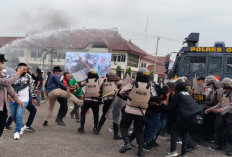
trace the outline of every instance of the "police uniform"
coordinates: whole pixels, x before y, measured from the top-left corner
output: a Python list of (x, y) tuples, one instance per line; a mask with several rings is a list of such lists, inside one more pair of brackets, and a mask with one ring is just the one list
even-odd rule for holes
[[(216, 123), (215, 121), (216, 129), (216, 146), (211, 147), (211, 149), (218, 150), (223, 150), (227, 143), (230, 143), (231, 145), (232, 137), (232, 80), (228, 78), (224, 78), (222, 81), (222, 82), (227, 88), (224, 92), (222, 96), (221, 100), (218, 104), (211, 108), (209, 109), (212, 111), (215, 109), (220, 109), (220, 113), (217, 114)], [(228, 155), (232, 155), (232, 152), (227, 152)], [(229, 86), (229, 91), (228, 89)], [(232, 150), (231, 148), (230, 151)]]
[[(103, 126), (106, 119), (106, 115), (112, 103), (117, 92), (118, 88), (122, 83), (122, 80), (121, 82), (120, 77), (116, 76), (116, 72), (112, 70), (110, 70), (109, 75), (108, 73), (106, 80), (105, 78), (102, 84), (101, 88), (104, 104), (103, 109), (103, 113), (99, 122), (98, 125), (97, 129), (96, 134), (100, 134), (99, 133), (102, 127)], [(114, 136), (114, 140), (122, 139), (118, 136), (118, 125), (117, 123), (113, 123)]]
[(88, 74), (88, 79), (80, 84), (80, 86), (85, 86), (85, 94), (84, 103), (81, 109), (81, 125), (79, 129), (78, 130), (80, 133), (84, 133), (84, 128), (86, 112), (91, 108), (93, 112), (94, 120), (94, 132), (96, 129), (98, 124), (99, 116), (99, 109), (100, 101), (99, 103), (100, 92), (100, 88), (101, 84), (99, 78), (98, 80), (98, 75), (96, 71), (92, 69), (91, 69)]
[(148, 70), (145, 68), (140, 68), (137, 74), (137, 76), (136, 81), (132, 81), (122, 89), (119, 93), (122, 97), (127, 97), (128, 99), (128, 104), (125, 109), (125, 113), (123, 115), (120, 123), (120, 127), (121, 133), (125, 143), (121, 149), (120, 148), (120, 153), (124, 153), (128, 150), (132, 149), (131, 144), (129, 139), (128, 130), (130, 127), (132, 123), (133, 120), (134, 122), (134, 129), (138, 145), (139, 145), (138, 150), (138, 156), (143, 156), (143, 151), (144, 135), (143, 133), (145, 121), (144, 123), (144, 115), (147, 108), (150, 97), (150, 87), (149, 83), (150, 77)]

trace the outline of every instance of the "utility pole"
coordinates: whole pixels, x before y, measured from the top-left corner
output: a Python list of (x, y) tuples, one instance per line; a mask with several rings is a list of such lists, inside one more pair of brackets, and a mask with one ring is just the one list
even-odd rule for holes
[(155, 59), (154, 72), (154, 76), (156, 73), (156, 69), (157, 65), (156, 67), (157, 61), (158, 48), (160, 37), (158, 35), (157, 39), (156, 50), (155, 55)]
[(148, 22), (148, 16), (147, 18), (145, 32), (145, 44), (144, 47), (146, 51), (147, 41), (147, 36)]

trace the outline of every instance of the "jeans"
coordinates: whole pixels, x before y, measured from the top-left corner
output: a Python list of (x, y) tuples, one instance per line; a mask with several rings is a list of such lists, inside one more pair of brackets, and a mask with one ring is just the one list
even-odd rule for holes
[(43, 89), (42, 86), (40, 88), (39, 86), (37, 90), (41, 92), (37, 94), (37, 99), (36, 97), (37, 101), (37, 106), (40, 106), (40, 96)]
[[(31, 127), (32, 123), (33, 123), (35, 115), (36, 115), (37, 110), (33, 104), (32, 103), (31, 99), (30, 99), (27, 107), (26, 108), (30, 113), (27, 121), (26, 124), (27, 127)], [(13, 120), (14, 119), (10, 116), (7, 121), (5, 126), (8, 127), (12, 124)]]
[(160, 130), (161, 126), (160, 113), (150, 113), (146, 114), (146, 122), (145, 124), (144, 139), (146, 143), (148, 140), (152, 140), (157, 138), (156, 137)]
[(11, 117), (12, 117), (16, 124), (15, 131), (16, 132), (20, 132), (22, 127), (25, 125), (21, 122), (23, 122), (23, 114), (28, 104), (28, 102), (23, 102), (24, 108), (22, 109), (20, 105), (15, 102), (10, 102)]

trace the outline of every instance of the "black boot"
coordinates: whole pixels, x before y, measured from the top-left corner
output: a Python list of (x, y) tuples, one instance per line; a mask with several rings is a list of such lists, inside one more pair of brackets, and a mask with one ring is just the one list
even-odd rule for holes
[(102, 117), (99, 122), (98, 125), (97, 130), (97, 134), (99, 134), (102, 127), (106, 119), (107, 118), (104, 118)]
[(143, 147), (144, 146), (139, 145), (138, 150), (138, 154), (137, 152), (138, 157), (143, 157), (144, 156)]
[(129, 138), (130, 137), (125, 137), (124, 140), (124, 145), (120, 148), (119, 152), (121, 153), (125, 153), (127, 150), (131, 150), (132, 148)]
[(43, 127), (47, 127), (48, 125), (48, 121), (44, 121), (43, 126)]
[(84, 133), (85, 132), (84, 129), (84, 125), (82, 123), (80, 128), (78, 128), (78, 132), (80, 133)]
[(228, 156), (232, 156), (232, 152), (226, 152), (227, 157)]
[(113, 140), (120, 140), (123, 138), (118, 135), (119, 129), (119, 127), (117, 123), (113, 123), (113, 127), (114, 135)]
[(66, 126), (66, 124), (60, 119), (57, 120), (57, 125)]

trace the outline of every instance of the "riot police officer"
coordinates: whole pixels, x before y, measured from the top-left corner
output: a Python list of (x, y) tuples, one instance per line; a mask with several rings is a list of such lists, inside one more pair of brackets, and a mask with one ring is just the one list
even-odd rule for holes
[(128, 130), (133, 120), (134, 122), (134, 130), (135, 132), (138, 145), (138, 156), (143, 156), (143, 149), (144, 137), (143, 133), (144, 127), (144, 115), (147, 108), (150, 97), (150, 85), (149, 83), (150, 79), (150, 75), (149, 71), (145, 68), (140, 68), (137, 73), (137, 76), (135, 81), (131, 81), (128, 85), (124, 86), (119, 93), (122, 97), (127, 98), (129, 99), (128, 104), (125, 109), (125, 112), (122, 117), (120, 124), (120, 128), (122, 136), (124, 140), (124, 144), (120, 150), (120, 153), (124, 153), (128, 150), (132, 149), (132, 147), (129, 139)]
[(92, 69), (88, 71), (88, 77), (83, 83), (82, 81), (79, 85), (82, 87), (85, 86), (85, 94), (84, 103), (81, 109), (81, 124), (79, 129), (77, 130), (81, 133), (85, 133), (84, 132), (85, 116), (87, 111), (91, 108), (93, 112), (94, 118), (94, 126), (93, 130), (95, 133), (98, 124), (99, 116), (99, 106), (100, 88), (101, 84), (97, 73), (96, 70)]
[[(99, 133), (102, 127), (103, 126), (106, 119), (106, 115), (114, 99), (116, 92), (117, 94), (118, 87), (122, 84), (122, 80), (116, 75), (116, 71), (114, 70), (110, 70), (109, 74), (107, 74), (106, 78), (103, 82), (101, 88), (104, 104), (103, 109), (103, 113), (97, 127), (96, 134), (100, 134)], [(113, 123), (113, 127), (114, 135), (113, 139), (116, 140), (122, 139), (121, 138), (118, 134), (118, 125), (117, 123)]]
[[(212, 147), (210, 147), (210, 149), (215, 150), (224, 150), (226, 143), (230, 142), (231, 145), (232, 137), (232, 94), (232, 80), (229, 78), (224, 78), (222, 81), (222, 86), (224, 90), (224, 92), (220, 102), (216, 105), (215, 106), (210, 108), (205, 111), (205, 114), (207, 114), (211, 112), (213, 112), (217, 114), (217, 119), (215, 124), (216, 126), (216, 145)], [(232, 152), (227, 152), (227, 155), (232, 155)]]

